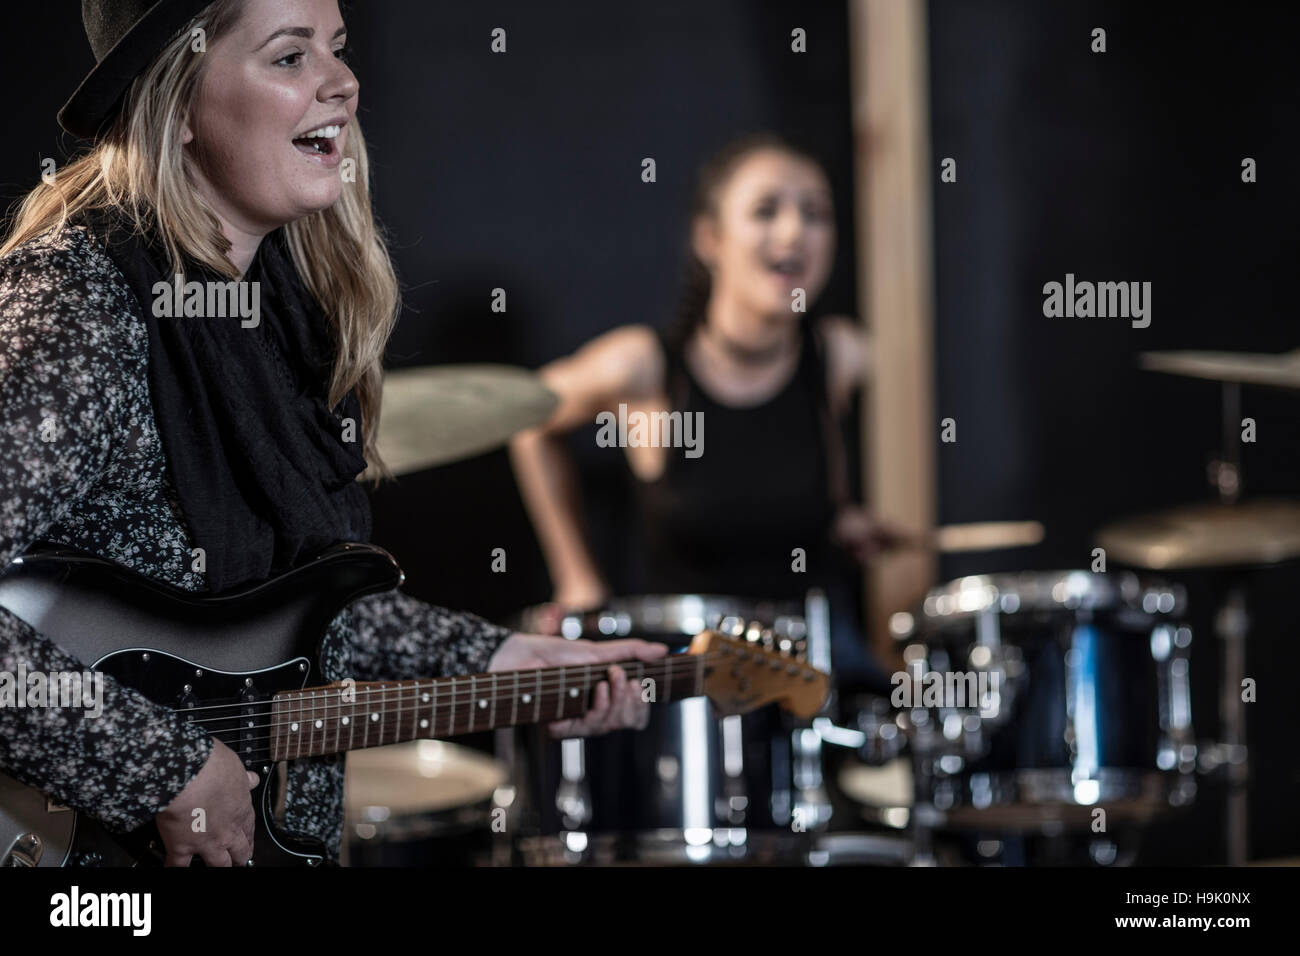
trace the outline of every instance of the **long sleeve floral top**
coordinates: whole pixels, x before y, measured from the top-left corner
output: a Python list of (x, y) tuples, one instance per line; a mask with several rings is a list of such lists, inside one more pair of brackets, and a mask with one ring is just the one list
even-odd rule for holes
[[(148, 333), (132, 291), (110, 258), (82, 228), (66, 227), (24, 245), (0, 260), (0, 573), (36, 539), (82, 549), (188, 591), (204, 590), (203, 580), (189, 568), (191, 544), (153, 416), (147, 371)], [(133, 829), (164, 809), (201, 769), (213, 746), (211, 737), (138, 693), (106, 677), (101, 717), (89, 717), (83, 709), (0, 707), (0, 770), (119, 831)], [(324, 644), (322, 668), (328, 679), (369, 680), (480, 672), (510, 631), (469, 614), (444, 610), (395, 590), (359, 600), (333, 621)], [(337, 857), (342, 825), (342, 757), (338, 755), (290, 762), (284, 820), (290, 829), (324, 840), (330, 856)], [(85, 666), (8, 611), (0, 607), (0, 671), (81, 671)]]

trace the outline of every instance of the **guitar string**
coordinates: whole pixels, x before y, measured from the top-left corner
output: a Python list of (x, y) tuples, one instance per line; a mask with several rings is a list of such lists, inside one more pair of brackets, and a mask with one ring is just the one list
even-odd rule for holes
[[(356, 687), (354, 693), (378, 694), (410, 691), (418, 695), (439, 689), (438, 697), (449, 696), (452, 702), (480, 698), (481, 690), (472, 681), (492, 682), (495, 699), (509, 698), (514, 695), (514, 686), (502, 688), (503, 681), (513, 683), (515, 673), (522, 676), (517, 686), (522, 693), (546, 693), (558, 688), (569, 688), (584, 680), (571, 673), (583, 665), (566, 665), (562, 668), (539, 669), (439, 678), (426, 678), (386, 681), (365, 681)], [(710, 662), (729, 656), (715, 651), (698, 655), (680, 656), (652, 661), (615, 662), (627, 672), (629, 679), (655, 675), (666, 675), (669, 670), (689, 671), (700, 667), (699, 662)], [(189, 715), (217, 711), (229, 711), (229, 716), (216, 716), (216, 720), (245, 718), (274, 712), (274, 706), (290, 698), (279, 701), (263, 698), (251, 703), (226, 703), (187, 708), (173, 708), (174, 713)], [(276, 692), (285, 695), (297, 695), (297, 700), (306, 700), (306, 696), (318, 691), (322, 698), (341, 696), (347, 689), (336, 683), (315, 688)], [(607, 665), (593, 664), (589, 679), (595, 682), (608, 680)], [(534, 676), (540, 670), (544, 675), (540, 681)], [(255, 709), (270, 704), (272, 709)], [(440, 687), (448, 687), (450, 692), (442, 691)]]
[[(418, 681), (454, 684), (454, 691), (458, 693), (466, 681), (513, 680), (512, 675), (530, 675), (526, 679), (536, 685), (536, 674), (540, 671), (543, 675), (541, 687), (546, 688), (566, 683), (566, 673), (588, 665), (574, 664), (524, 670), (496, 672), (476, 675), (403, 679), (387, 681), (364, 681), (359, 684), (403, 684), (408, 686)], [(602, 668), (599, 679), (608, 680), (607, 669), (612, 666), (619, 666), (626, 671), (636, 668), (688, 668), (696, 666), (696, 662), (714, 660), (731, 655), (727, 652), (710, 651), (702, 654), (679, 654), (648, 661), (596, 662), (588, 666)], [(191, 708), (179, 708), (176, 712), (192, 713), (255, 706), (268, 701), (264, 698), (251, 705), (236, 703), (207, 705)], [(340, 685), (336, 682), (328, 685), (278, 692), (288, 694), (305, 694), (314, 689), (327, 692)], [(774, 657), (773, 662), (780, 662), (783, 668), (791, 664), (806, 664), (804, 660), (791, 657)], [(368, 692), (378, 692), (378, 689), (362, 688)]]
[[(243, 734), (237, 743), (245, 745), (256, 744), (260, 752), (263, 744), (283, 736), (287, 742), (292, 739), (304, 741), (311, 756), (316, 746), (314, 739), (318, 729), (321, 734), (321, 744), (327, 744), (329, 729), (324, 724), (327, 720), (332, 724), (346, 716), (351, 720), (356, 717), (356, 702), (351, 702), (351, 712), (344, 716), (341, 702), (334, 705), (334, 714), (329, 713), (330, 697), (317, 700), (320, 706), (312, 706), (310, 710), (300, 707), (296, 714), (279, 713), (271, 724), (256, 724), (247, 728), (223, 728), (212, 732), (232, 735)], [(382, 712), (368, 710), (367, 715), (372, 717), (372, 722), (362, 723), (367, 732), (362, 741), (367, 739), (376, 712), (382, 717), (394, 717), (397, 721), (394, 741), (388, 742), (382, 739), (389, 731), (386, 725), (378, 730), (381, 739), (374, 746), (402, 742), (396, 738), (401, 736), (401, 722), (406, 715), (411, 715), (413, 733), (421, 714), (428, 712), (431, 725), (420, 728), (430, 731), (428, 737), (437, 739), (439, 716), (448, 716), (448, 736), (475, 732), (474, 723), (477, 713), (472, 709), (467, 711), (468, 725), (462, 729), (456, 727), (458, 702), (438, 703), (424, 700), (425, 695), (417, 691), (408, 697), (402, 690), (394, 700), (398, 707), (392, 708), (387, 700), (380, 701), (385, 706)], [(564, 713), (564, 707), (577, 697), (569, 700), (560, 699), (547, 704), (547, 710), (554, 703), (561, 712), (552, 718), (541, 718), (542, 705), (540, 699), (534, 706), (534, 717), (523, 722), (528, 723), (563, 719), (572, 715)], [(481, 702), (501, 703), (506, 702), (516, 705), (513, 690), (508, 694), (477, 697), (481, 709), (487, 709)], [(286, 734), (301, 732), (286, 730), (295, 723), (315, 724), (319, 720), (323, 725), (319, 728), (311, 726), (297, 738), (290, 738)], [(498, 726), (509, 726), (519, 722), (515, 720), (502, 724), (495, 722), (495, 710), (483, 732)], [(344, 730), (337, 728), (334, 739), (336, 745), (325, 752), (336, 752)], [(266, 735), (248, 737), (246, 731), (268, 729), (273, 732)], [(349, 724), (349, 741), (355, 743), (355, 724)], [(417, 704), (412, 707), (404, 706), (414, 700)], [(428, 739), (416, 734), (412, 739)], [(692, 675), (694, 680), (698, 680), (700, 675)], [(517, 707), (511, 716), (517, 716)], [(697, 660), (706, 655), (696, 655)], [(351, 747), (342, 749), (361, 749)], [(583, 687), (589, 691), (589, 685)], [(299, 744), (300, 753), (303, 745)], [(270, 744), (265, 749), (270, 750)]]
[[(240, 753), (246, 745), (269, 750), (273, 741), (283, 738), (289, 750), (293, 741), (305, 741), (298, 746), (301, 756), (312, 756), (318, 744), (325, 744), (332, 725), (336, 745), (347, 733), (350, 743), (355, 741), (356, 724), (341, 725), (339, 721), (345, 716), (352, 720), (361, 715), (361, 726), (366, 729), (363, 742), (376, 724), (382, 724), (373, 732), (379, 734), (379, 741), (367, 746), (383, 746), (415, 739), (438, 739), (440, 718), (447, 718), (447, 729), (440, 733), (450, 736), (486, 731), (516, 724), (544, 723), (581, 716), (564, 712), (564, 708), (581, 699), (584, 705), (583, 712), (587, 709), (585, 697), (577, 698), (563, 697), (544, 702), (539, 694), (538, 702), (524, 705), (524, 721), (505, 722), (488, 720), (489, 726), (478, 728), (473, 727), (480, 708), (468, 708), (465, 713), (467, 724), (457, 727), (459, 719), (454, 705), (430, 707), (421, 703), (414, 707), (389, 707), (380, 713), (381, 721), (365, 720), (372, 712), (343, 714), (341, 705), (335, 705), (332, 715), (325, 705), (293, 715), (281, 714), (272, 722), (246, 728), (230, 727), (214, 730), (205, 724), (198, 724), (214, 736), (227, 735), (236, 743), (231, 747)], [(402, 737), (402, 724), (409, 714), (413, 732), (415, 723), (426, 713), (430, 726), (419, 728), (428, 731), (428, 736)], [(295, 731), (289, 729), (293, 724), (312, 725), (319, 720), (324, 726)], [(271, 730), (267, 735), (244, 736), (248, 731)], [(545, 716), (557, 704), (560, 712), (554, 716)], [(330, 747), (325, 752), (364, 748), (344, 748)], [(535, 719), (526, 717), (529, 708), (537, 715)], [(395, 740), (383, 740), (390, 732)], [(396, 728), (388, 722), (396, 720)]]
[[(254, 730), (273, 729), (275, 733), (265, 736), (248, 738), (242, 742), (254, 743), (272, 739), (284, 728), (294, 723), (313, 723), (317, 720), (338, 721), (345, 715), (351, 720), (357, 716), (360, 708), (366, 717), (374, 713), (399, 719), (408, 714), (417, 716), (427, 712), (432, 720), (450, 713), (449, 726), (454, 725), (457, 709), (469, 706), (465, 713), (477, 715), (472, 705), (478, 703), (479, 709), (488, 709), (478, 702), (485, 701), (492, 705), (512, 705), (517, 700), (514, 687), (490, 694), (460, 693), (461, 688), (446, 701), (435, 698), (448, 695), (434, 695), (423, 689), (407, 685), (389, 689), (363, 688), (367, 695), (367, 700), (341, 701), (341, 692), (332, 692), (315, 698), (299, 697), (295, 706), (217, 718), (217, 720), (246, 720), (270, 714), (275, 719), (270, 723), (256, 723), (248, 727), (212, 727), (213, 720), (190, 721), (214, 733), (236, 734)], [(543, 683), (540, 693), (534, 684), (518, 686), (519, 695), (537, 696), (539, 703), (530, 702), (524, 706), (540, 710), (540, 701), (547, 696), (553, 696), (562, 688), (570, 690), (580, 687), (589, 691), (595, 684), (584, 684), (580, 679), (574, 682)], [(370, 710), (375, 694), (379, 694), (380, 711)], [(695, 673), (681, 677), (683, 682), (698, 679)], [(182, 709), (174, 712), (182, 716), (190, 716), (190, 711)], [(706, 660), (708, 655), (695, 655), (691, 660)], [(345, 703), (351, 709), (349, 714), (342, 713)], [(552, 706), (561, 701), (551, 701)]]
[[(451, 678), (416, 678), (389, 680), (364, 680), (354, 685), (354, 693), (378, 693), (419, 688), (419, 692), (429, 692), (436, 684), (442, 697), (441, 687), (448, 687), (453, 696), (463, 692), (472, 697), (479, 688), (471, 682), (494, 683), (498, 690), (503, 682), (513, 684), (513, 674), (522, 675), (519, 684), (521, 691), (539, 687), (545, 692), (553, 688), (568, 687), (585, 679), (571, 673), (585, 665), (564, 665), (565, 675), (553, 668), (517, 671), (498, 671), (491, 674), (455, 676)], [(635, 670), (642, 676), (648, 671), (665, 673), (669, 670), (694, 670), (699, 661), (713, 661), (724, 655), (711, 652), (676, 658), (672, 662), (656, 661), (617, 661), (613, 663), (629, 672)], [(248, 704), (206, 704), (193, 708), (174, 708), (175, 713), (202, 713), (214, 710), (239, 710), (276, 702), (266, 696)], [(314, 692), (324, 695), (341, 695), (347, 688), (340, 682), (286, 691), (276, 691), (277, 695), (310, 695)], [(608, 665), (591, 665), (591, 681), (608, 680)], [(540, 683), (536, 675), (538, 670), (543, 674)], [(513, 686), (507, 692), (513, 693)]]
[[(209, 719), (190, 721), (214, 733), (246, 734), (250, 731), (273, 729), (278, 734), (281, 729), (293, 723), (313, 723), (317, 720), (337, 721), (346, 715), (350, 720), (375, 714), (400, 720), (408, 714), (416, 718), (427, 712), (435, 724), (443, 717), (449, 717), (449, 726), (456, 721), (456, 710), (468, 708), (465, 713), (477, 715), (473, 707), (486, 711), (490, 706), (515, 706), (524, 695), (537, 696), (539, 703), (528, 702), (523, 706), (538, 709), (547, 696), (554, 697), (562, 686), (568, 691), (579, 687), (589, 692), (595, 684), (578, 681), (545, 685), (539, 693), (534, 685), (520, 685), (517, 699), (513, 688), (502, 688), (496, 693), (461, 693), (437, 695), (438, 699), (424, 689), (413, 687), (378, 689), (363, 688), (367, 698), (350, 701), (341, 700), (341, 694), (332, 692), (315, 698), (299, 697), (291, 706)], [(232, 720), (246, 722), (255, 719), (251, 726), (218, 726), (219, 722)], [(244, 742), (258, 743), (277, 734), (247, 737)], [(256, 718), (269, 715), (275, 719), (270, 723), (256, 722)], [(699, 679), (694, 674), (681, 677), (682, 683)], [(187, 718), (191, 714), (183, 709), (174, 712)], [(382, 709), (377, 711), (371, 708), (377, 702)], [(546, 706), (552, 706), (560, 702), (553, 700)], [(349, 714), (342, 713), (346, 704)]]

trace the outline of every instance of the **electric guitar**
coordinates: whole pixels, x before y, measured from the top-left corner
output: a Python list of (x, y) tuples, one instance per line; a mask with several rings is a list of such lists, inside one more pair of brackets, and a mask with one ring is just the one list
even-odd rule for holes
[[(97, 672), (111, 676), (201, 727), (231, 748), (260, 779), (251, 796), (257, 817), (253, 865), (315, 865), (326, 861), (321, 843), (287, 831), (274, 818), (276, 766), (280, 761), (582, 716), (609, 664), (581, 665), (430, 679), (325, 684), (317, 666), (319, 644), (330, 622), (352, 600), (398, 586), (405, 577), (389, 553), (370, 545), (346, 543), (331, 548), (312, 561), (263, 583), (214, 596), (198, 595), (159, 583), (96, 556), (44, 545), (15, 560), (0, 582), (0, 603)], [(802, 718), (820, 709), (828, 689), (827, 676), (807, 665), (789, 642), (745, 640), (707, 630), (696, 636), (686, 653), (620, 665), (661, 703), (706, 695), (721, 714), (743, 713), (773, 701)], [(0, 866), (125, 866), (162, 864), (166, 852), (153, 822), (124, 835), (112, 832), (88, 815), (59, 806), (44, 794), (0, 772)]]

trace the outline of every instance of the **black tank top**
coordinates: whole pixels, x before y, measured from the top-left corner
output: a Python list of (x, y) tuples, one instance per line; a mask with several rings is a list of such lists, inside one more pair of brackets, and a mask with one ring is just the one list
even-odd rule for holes
[[(802, 599), (810, 587), (824, 584), (832, 573), (828, 533), (833, 512), (824, 437), (825, 375), (816, 343), (806, 320), (801, 323), (801, 350), (795, 374), (774, 396), (759, 405), (736, 408), (716, 402), (696, 383), (684, 360), (682, 347), (660, 333), (670, 411), (703, 412), (703, 455), (689, 459), (681, 448), (667, 448), (664, 473), (651, 483), (634, 478), (647, 545), (647, 582), (650, 593), (708, 593), (777, 600)], [(805, 571), (795, 571), (795, 548), (804, 549)]]

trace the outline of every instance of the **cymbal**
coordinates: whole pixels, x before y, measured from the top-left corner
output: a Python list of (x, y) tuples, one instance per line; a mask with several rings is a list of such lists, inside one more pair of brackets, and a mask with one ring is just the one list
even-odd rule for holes
[(1199, 378), (1289, 388), (1300, 388), (1300, 349), (1279, 354), (1197, 351), (1165, 351), (1140, 353), (1140, 364), (1146, 369)]
[(1110, 525), (1098, 533), (1097, 542), (1111, 558), (1135, 567), (1156, 570), (1251, 566), (1272, 564), (1300, 556), (1300, 503), (1284, 500), (1260, 500), (1230, 505), (1209, 503), (1181, 507), (1154, 514), (1133, 517)]
[(382, 408), (377, 445), (381, 456), (395, 474), (403, 474), (471, 457), (504, 445), (516, 432), (544, 423), (558, 404), (558, 397), (543, 385), (536, 374), (526, 369), (500, 365), (457, 365), (422, 367), (390, 371), (385, 377)]

